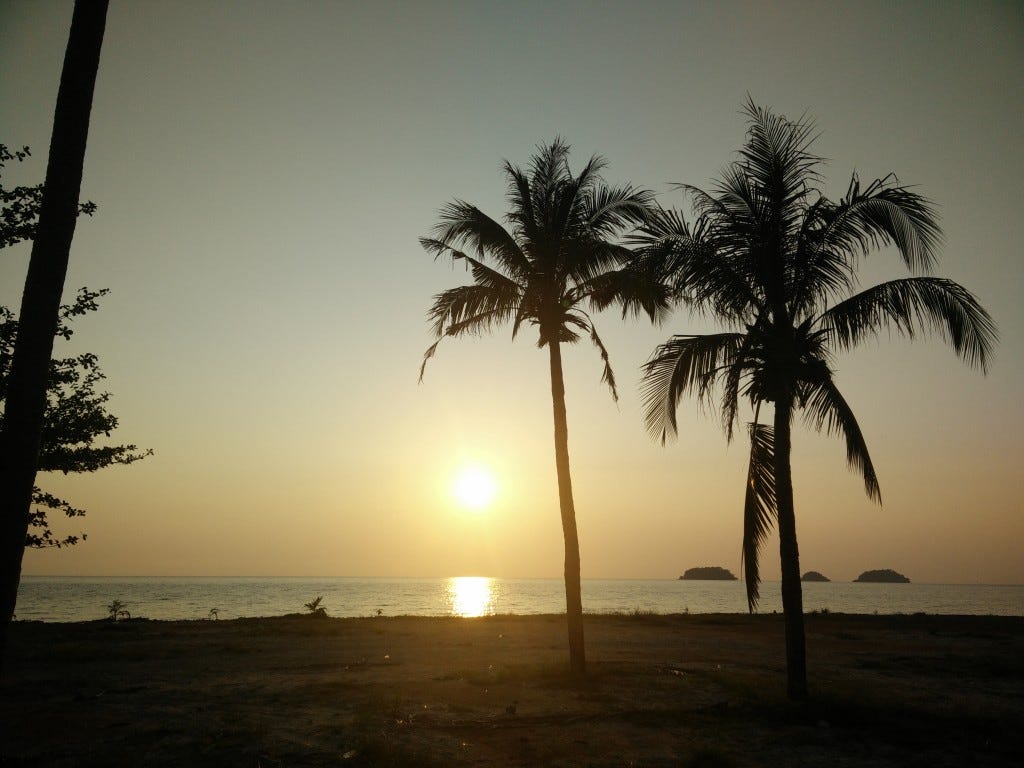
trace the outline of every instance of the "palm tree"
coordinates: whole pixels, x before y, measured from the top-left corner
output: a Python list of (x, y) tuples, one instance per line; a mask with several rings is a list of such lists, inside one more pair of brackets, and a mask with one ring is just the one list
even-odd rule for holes
[[(845, 438), (849, 466), (862, 474), (869, 498), (881, 503), (880, 488), (866, 444), (852, 410), (837, 388), (831, 363), (835, 352), (845, 352), (886, 330), (911, 338), (929, 330), (942, 336), (967, 363), (986, 371), (997, 334), (992, 319), (969, 292), (955, 282), (927, 274), (936, 262), (940, 232), (932, 203), (889, 176), (863, 186), (854, 174), (844, 197), (832, 202), (816, 189), (821, 159), (811, 154), (813, 124), (805, 120), (791, 121), (748, 102), (749, 131), (739, 159), (727, 167), (710, 192), (687, 186), (697, 217), (692, 226), (678, 212), (663, 210), (651, 217), (642, 235), (645, 246), (637, 260), (648, 269), (656, 269), (685, 302), (727, 324), (729, 331), (704, 335), (676, 335), (658, 348), (644, 367), (643, 392), (646, 426), (661, 441), (676, 434), (676, 410), (683, 395), (690, 394), (707, 404), (721, 391), (720, 407), (727, 438), (731, 439), (742, 399), (750, 402), (755, 417), (748, 427), (751, 445), (744, 512), (743, 558), (749, 608), (755, 611), (759, 595), (758, 551), (773, 523), (779, 528), (789, 697), (800, 700), (807, 696), (802, 599), (790, 460), (792, 419), (799, 410), (812, 428)], [(884, 283), (856, 292), (858, 259), (885, 246), (894, 246), (913, 276)], [(774, 405), (773, 422), (763, 425), (758, 419), (762, 404)]]
[(595, 155), (575, 177), (568, 167), (569, 146), (558, 138), (552, 144), (539, 147), (527, 171), (504, 162), (509, 209), (507, 228), (468, 203), (457, 199), (443, 207), (431, 237), (420, 238), (422, 246), (436, 258), (446, 256), (467, 266), (474, 282), (436, 294), (428, 316), (437, 341), (426, 350), (419, 377), (442, 339), (482, 333), (501, 323), (511, 322), (513, 339), (524, 323), (536, 327), (538, 348), (548, 347), (554, 425), (555, 459), (565, 551), (564, 569), (571, 671), (580, 676), (585, 670), (578, 536), (571, 483), (561, 345), (575, 343), (585, 334), (598, 349), (604, 365), (602, 378), (617, 399), (614, 377), (605, 348), (583, 304), (601, 309), (614, 301), (621, 303), (624, 314), (645, 311), (654, 319), (667, 307), (663, 293), (632, 278), (623, 268), (632, 252), (615, 239), (645, 217), (653, 196), (650, 192), (629, 186), (610, 187), (599, 176), (606, 163)]
[(115, 599), (107, 607), (111, 620), (116, 621), (124, 609), (124, 605), (122, 601)]

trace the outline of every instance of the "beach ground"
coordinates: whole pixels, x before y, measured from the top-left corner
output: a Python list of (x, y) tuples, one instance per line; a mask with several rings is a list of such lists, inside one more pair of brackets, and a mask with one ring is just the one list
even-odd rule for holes
[(637, 615), (587, 616), (588, 677), (580, 683), (568, 675), (564, 616), (499, 616), (474, 619), (401, 617), (342, 619), (302, 616), (224, 621), (159, 622), (141, 619), (64, 624), (14, 623), (0, 701), (0, 765), (7, 766), (425, 766), (990, 766), (1020, 765), (1024, 751), (1024, 617), (808, 615), (807, 621), (810, 704), (796, 706), (785, 701), (783, 627), (781, 615)]

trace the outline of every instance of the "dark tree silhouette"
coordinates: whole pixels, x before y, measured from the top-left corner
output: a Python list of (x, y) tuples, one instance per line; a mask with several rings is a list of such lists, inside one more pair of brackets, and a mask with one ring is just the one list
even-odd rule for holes
[[(95, 471), (114, 465), (130, 464), (152, 454), (152, 450), (141, 450), (135, 444), (97, 445), (97, 441), (109, 436), (118, 427), (118, 418), (107, 410), (110, 393), (95, 390), (104, 377), (96, 354), (84, 353), (72, 357), (55, 358), (50, 361), (47, 389), (47, 400), (36, 472), (82, 473)], [(59, 512), (70, 518), (85, 516), (85, 511), (54, 495), (34, 486), (29, 530), (25, 545), (37, 548), (70, 546), (85, 538), (85, 534), (59, 537), (51, 531), (48, 510)], [(18, 322), (8, 308), (0, 306), (0, 406), (5, 404), (11, 362), (18, 332)], [(92, 291), (82, 288), (72, 304), (62, 306), (56, 336), (69, 340), (73, 334), (72, 322), (75, 318), (97, 309), (97, 301), (107, 290)], [(0, 429), (5, 418), (0, 414)]]
[(604, 364), (603, 379), (617, 399), (614, 377), (605, 348), (584, 305), (601, 308), (615, 302), (622, 304), (624, 314), (644, 311), (654, 318), (667, 307), (659, 287), (644, 285), (623, 268), (632, 253), (615, 239), (645, 217), (652, 199), (652, 193), (629, 186), (610, 187), (599, 176), (605, 162), (595, 155), (575, 177), (568, 167), (569, 146), (557, 138), (551, 145), (539, 147), (527, 171), (505, 162), (509, 208), (507, 229), (471, 204), (456, 199), (443, 208), (432, 236), (420, 239), (424, 248), (436, 258), (446, 256), (467, 266), (474, 282), (436, 294), (428, 316), (437, 341), (426, 350), (419, 378), (443, 338), (483, 333), (502, 323), (511, 322), (513, 339), (524, 323), (538, 328), (538, 347), (548, 347), (554, 423), (555, 460), (565, 551), (564, 570), (571, 672), (581, 676), (586, 670), (580, 580), (580, 555), (570, 473), (561, 345), (575, 343), (585, 335), (597, 346)]
[[(676, 410), (683, 395), (690, 394), (707, 403), (721, 389), (721, 413), (727, 437), (731, 439), (742, 399), (748, 399), (754, 410), (744, 515), (743, 560), (750, 611), (755, 611), (759, 595), (758, 551), (773, 523), (779, 526), (789, 697), (797, 700), (807, 696), (802, 598), (790, 462), (792, 417), (800, 410), (811, 427), (844, 437), (849, 465), (863, 475), (868, 496), (881, 503), (879, 486), (861, 429), (835, 383), (831, 363), (835, 352), (844, 352), (886, 330), (911, 338), (929, 330), (942, 336), (967, 363), (986, 370), (997, 334), (992, 319), (968, 291), (955, 282), (926, 274), (936, 262), (940, 231), (932, 204), (890, 176), (863, 186), (854, 174), (844, 198), (833, 202), (817, 191), (821, 159), (811, 154), (813, 124), (807, 120), (791, 121), (749, 102), (745, 108), (750, 122), (746, 144), (709, 193), (686, 185), (698, 218), (692, 226), (677, 212), (664, 210), (652, 217), (642, 236), (644, 246), (638, 259), (645, 269), (660, 271), (675, 292), (695, 309), (713, 314), (733, 330), (714, 335), (676, 335), (658, 348), (644, 367), (643, 390), (646, 425), (662, 441), (676, 433)], [(894, 245), (913, 277), (886, 282), (856, 293), (858, 261), (871, 251)], [(763, 403), (775, 406), (771, 425), (757, 421)]]
[[(117, 419), (104, 408), (111, 395), (95, 392), (95, 385), (104, 378), (95, 355), (83, 354), (75, 357), (51, 360), (48, 382), (47, 404), (37, 471), (90, 472), (112, 464), (131, 463), (153, 452), (137, 453), (134, 445), (94, 447), (93, 442), (102, 435), (108, 436), (117, 425)], [(0, 176), (0, 250), (35, 238), (43, 195), (43, 184), (6, 186)], [(80, 517), (86, 513), (63, 500), (34, 486), (27, 547), (59, 547), (73, 545), (86, 535), (57, 538), (50, 528), (48, 510), (58, 511), (68, 517)], [(0, 306), (0, 429), (18, 326), (16, 316), (6, 307)], [(68, 340), (73, 334), (72, 319), (97, 308), (97, 301), (107, 290), (93, 291), (81, 288), (73, 304), (62, 306), (56, 336)], [(27, 146), (13, 152), (0, 143), (0, 172), (11, 159), (22, 163), (32, 154)], [(79, 212), (92, 216), (97, 206), (88, 201), (79, 204)]]
[[(0, 249), (15, 245), (21, 242), (33, 240), (36, 232), (43, 194), (43, 184), (31, 186), (19, 185), (12, 187), (5, 186), (0, 176)], [(6, 145), (0, 143), (0, 172), (4, 169), (9, 161), (24, 162), (31, 154), (30, 148), (25, 146), (18, 150), (11, 151)], [(79, 212), (92, 216), (96, 209), (95, 202), (88, 201), (78, 204)]]
[(78, 0), (75, 5), (57, 99), (44, 190), (19, 317), (19, 330), (11, 367), (3, 427), (0, 431), (0, 664), (6, 654), (7, 629), (15, 610), (47, 398), (47, 381), (54, 337), (59, 321), (60, 303), (79, 206), (79, 198), (91, 109), (108, 4), (107, 0)]

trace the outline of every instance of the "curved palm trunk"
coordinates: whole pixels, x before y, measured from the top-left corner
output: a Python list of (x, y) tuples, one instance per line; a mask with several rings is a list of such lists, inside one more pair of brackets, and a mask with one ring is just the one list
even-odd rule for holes
[(793, 403), (791, 395), (776, 401), (774, 419), (774, 433), (775, 445), (774, 466), (780, 547), (783, 610), (785, 619), (787, 670), (787, 695), (791, 700), (807, 699), (805, 636), (798, 546), (796, 532), (791, 467), (791, 422)]
[(0, 666), (5, 655), (8, 626), (15, 610), (46, 401), (47, 380), (60, 303), (78, 211), (78, 203), (95, 81), (105, 26), (108, 0), (78, 0), (75, 5), (58, 94), (41, 209), (21, 305), (18, 334), (8, 383), (3, 429), (0, 435)]
[(560, 344), (556, 341), (548, 341), (554, 425), (554, 435), (556, 466), (565, 552), (564, 569), (570, 662), (572, 674), (579, 676), (585, 674), (585, 656), (581, 590), (579, 545), (569, 465), (567, 420), (564, 383), (560, 350)]

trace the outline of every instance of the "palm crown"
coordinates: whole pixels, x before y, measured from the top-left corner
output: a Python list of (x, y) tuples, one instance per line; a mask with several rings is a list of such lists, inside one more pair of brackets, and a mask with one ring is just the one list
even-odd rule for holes
[(654, 195), (631, 186), (608, 187), (599, 175), (606, 163), (595, 155), (575, 177), (568, 167), (569, 146), (559, 139), (540, 148), (527, 171), (504, 163), (508, 186), (507, 229), (473, 205), (457, 199), (444, 207), (431, 236), (419, 239), (424, 248), (437, 257), (444, 255), (467, 264), (474, 282), (438, 293), (428, 315), (436, 341), (425, 353), (421, 373), (443, 338), (482, 333), (501, 323), (511, 322), (514, 337), (524, 323), (537, 327), (540, 348), (553, 341), (575, 343), (585, 334), (599, 348), (604, 364), (603, 378), (616, 397), (615, 379), (603, 344), (584, 305), (602, 308), (613, 302), (621, 303), (624, 313), (646, 311), (653, 317), (666, 310), (665, 295), (622, 268), (631, 256), (630, 250), (615, 240), (620, 233), (645, 218)]
[[(991, 318), (968, 291), (955, 282), (927, 274), (935, 262), (940, 233), (932, 204), (890, 175), (863, 187), (855, 174), (840, 201), (827, 200), (816, 188), (821, 159), (811, 153), (813, 125), (805, 121), (792, 122), (748, 102), (750, 125), (746, 145), (709, 193), (687, 185), (697, 217), (692, 226), (676, 211), (660, 210), (649, 218), (640, 238), (645, 247), (639, 263), (646, 270), (658, 270), (685, 302), (725, 323), (733, 331), (707, 335), (677, 335), (659, 347), (644, 368), (643, 398), (648, 430), (663, 441), (676, 433), (676, 408), (683, 395), (690, 394), (708, 402), (720, 389), (723, 424), (731, 440), (742, 399), (747, 399), (758, 413), (761, 402), (802, 409), (811, 427), (844, 436), (849, 464), (862, 473), (869, 497), (881, 501), (879, 485), (863, 436), (852, 411), (833, 381), (833, 353), (847, 350), (885, 330), (911, 337), (930, 330), (944, 337), (965, 361), (986, 370), (996, 334)], [(744, 560), (751, 611), (758, 601), (757, 551), (776, 515), (773, 430), (755, 417), (749, 428), (752, 444), (745, 513)], [(858, 292), (857, 265), (871, 250), (894, 245), (913, 276), (880, 284)]]

